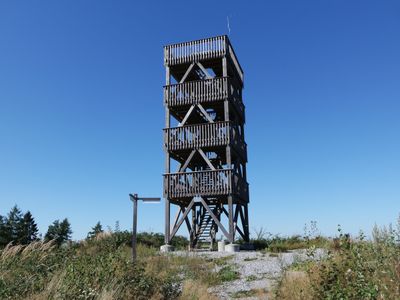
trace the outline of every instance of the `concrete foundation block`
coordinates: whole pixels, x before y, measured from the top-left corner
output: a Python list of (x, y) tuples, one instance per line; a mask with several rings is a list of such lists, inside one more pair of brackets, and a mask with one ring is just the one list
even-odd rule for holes
[(218, 252), (224, 252), (225, 250), (225, 241), (218, 241)]
[(167, 245), (162, 245), (160, 248), (160, 252), (163, 253), (173, 252), (174, 251), (174, 247), (170, 245), (166, 244)]
[(225, 251), (228, 252), (240, 252), (240, 245), (238, 244), (228, 244), (226, 245), (225, 246)]

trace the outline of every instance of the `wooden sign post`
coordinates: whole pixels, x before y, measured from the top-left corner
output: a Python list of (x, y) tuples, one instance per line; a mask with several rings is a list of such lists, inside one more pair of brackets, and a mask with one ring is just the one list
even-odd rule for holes
[(161, 198), (146, 198), (140, 197), (139, 198), (137, 194), (129, 194), (130, 199), (133, 203), (133, 215), (132, 236), (132, 259), (135, 263), (137, 254), (136, 255), (137, 235), (137, 211), (138, 201), (140, 200), (144, 202), (160, 202)]

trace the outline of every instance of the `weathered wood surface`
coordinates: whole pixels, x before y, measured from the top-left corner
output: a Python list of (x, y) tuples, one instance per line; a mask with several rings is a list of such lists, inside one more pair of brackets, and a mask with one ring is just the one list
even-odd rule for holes
[(225, 35), (223, 36), (214, 37), (199, 40), (168, 45), (164, 47), (164, 62), (165, 66), (169, 66), (188, 63), (196, 61), (221, 58), (225, 56), (229, 56), (233, 63), (240, 78), (243, 83), (243, 71), (239, 63), (235, 53), (231, 45), (228, 37)]
[(235, 195), (240, 197), (244, 201), (248, 202), (248, 184), (231, 169), (218, 169), (215, 170), (187, 172), (164, 174), (165, 186), (165, 196), (171, 199), (185, 198), (188, 197), (202, 196)]
[(221, 122), (207, 123), (182, 126), (164, 129), (164, 147), (169, 151), (193, 149), (196, 149), (204, 147), (214, 147), (219, 146), (232, 145), (245, 161), (247, 158), (247, 146), (239, 131), (238, 125), (235, 124), (229, 121), (227, 122)]
[[(170, 241), (185, 221), (190, 235), (190, 247), (207, 238), (215, 242), (216, 233), (219, 229), (232, 244), (235, 239), (235, 233), (240, 234), (245, 241), (249, 241), (248, 216), (249, 191), (246, 172), (247, 148), (244, 138), (245, 108), (242, 100), (243, 72), (228, 37), (225, 35), (216, 37), (164, 46), (164, 64), (166, 68), (166, 84), (164, 88), (164, 104), (166, 111), (166, 127), (163, 134), (166, 157), (166, 172), (164, 176), (164, 196), (166, 200), (166, 244)], [(172, 227), (170, 227), (170, 204), (179, 205), (179, 210)], [(229, 227), (225, 228), (219, 220), (223, 211), (228, 218)], [(170, 170), (170, 159), (178, 161), (176, 173)], [(171, 116), (177, 120), (179, 126), (171, 128)], [(171, 79), (175, 79), (179, 83), (171, 84)]]
[(167, 107), (171, 107), (204, 103), (229, 100), (234, 104), (235, 108), (244, 119), (244, 106), (241, 97), (241, 89), (233, 78), (225, 77), (217, 77), (212, 79), (199, 80), (175, 84), (164, 86), (164, 102)]

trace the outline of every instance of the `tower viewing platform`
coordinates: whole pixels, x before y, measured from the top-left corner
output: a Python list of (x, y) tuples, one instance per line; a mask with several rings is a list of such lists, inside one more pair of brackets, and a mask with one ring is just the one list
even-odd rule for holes
[(168, 45), (164, 47), (164, 65), (167, 66), (181, 65), (198, 61), (204, 61), (220, 59), (226, 57), (231, 60), (242, 83), (243, 83), (243, 71), (239, 63), (229, 39), (226, 35), (192, 41)]

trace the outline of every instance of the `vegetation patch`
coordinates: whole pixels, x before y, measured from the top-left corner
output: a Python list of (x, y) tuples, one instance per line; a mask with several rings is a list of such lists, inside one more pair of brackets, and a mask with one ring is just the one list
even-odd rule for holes
[(249, 275), (246, 279), (246, 281), (249, 281), (247, 282), (252, 281), (258, 280), (257, 276), (253, 275)]
[(236, 270), (234, 270), (233, 266), (229, 265), (228, 265), (226, 266), (225, 266), (217, 273), (220, 280), (222, 282), (235, 281), (233, 280), (239, 279), (240, 275)]
[(231, 295), (232, 298), (239, 298), (252, 297), (256, 295), (257, 295), (258, 291), (253, 289), (251, 290), (245, 290), (239, 291)]
[(235, 255), (230, 255), (228, 256), (221, 257), (215, 258), (210, 258), (206, 260), (211, 262), (215, 263), (218, 266), (222, 266), (227, 264), (234, 256)]
[(246, 262), (250, 261), (254, 261), (258, 259), (257, 257), (249, 258), (251, 257), (247, 258), (244, 258), (244, 261), (248, 261)]
[(348, 234), (343, 234), (341, 228), (338, 229), (339, 235), (331, 245), (328, 255), (325, 259), (317, 263), (306, 263), (298, 264), (288, 270), (279, 283), (276, 292), (276, 299), (400, 299), (400, 291), (399, 287), (400, 277), (400, 217), (396, 227), (390, 226), (381, 228), (375, 227), (372, 234), (373, 240), (367, 240), (362, 233), (353, 238)]

